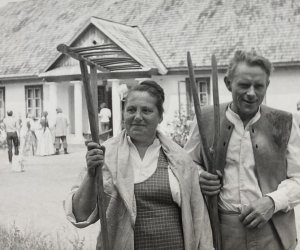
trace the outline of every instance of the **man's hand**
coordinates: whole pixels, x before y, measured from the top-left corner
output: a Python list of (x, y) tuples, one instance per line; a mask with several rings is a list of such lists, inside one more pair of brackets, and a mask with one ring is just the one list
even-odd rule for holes
[(218, 194), (219, 193), (222, 186), (221, 184), (222, 174), (217, 169), (217, 174), (211, 174), (206, 171), (203, 171), (200, 175), (199, 179), (201, 190), (204, 195), (213, 196)]
[(93, 142), (89, 142), (87, 145), (88, 150), (86, 156), (87, 167), (89, 176), (93, 177), (96, 176), (96, 172), (98, 167), (102, 167), (104, 163), (104, 159), (105, 147)]
[(249, 229), (259, 228), (266, 224), (271, 218), (273, 216), (275, 207), (274, 203), (271, 197), (265, 196), (255, 201), (251, 204), (243, 207), (241, 212), (240, 219), (244, 226), (245, 226)]

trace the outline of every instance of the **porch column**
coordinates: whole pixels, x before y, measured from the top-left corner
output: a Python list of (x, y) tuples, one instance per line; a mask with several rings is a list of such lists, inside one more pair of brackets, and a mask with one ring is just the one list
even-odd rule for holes
[(48, 85), (49, 89), (49, 95), (48, 104), (45, 108), (46, 111), (47, 109), (48, 114), (48, 118), (50, 122), (50, 127), (54, 126), (55, 121), (56, 117), (57, 99), (57, 84), (54, 82), (50, 82), (45, 85)]
[(120, 84), (120, 80), (116, 79), (112, 79), (114, 80), (111, 80), (112, 84), (112, 112), (113, 130), (113, 136), (115, 136), (120, 133), (121, 129), (121, 101), (118, 89)]
[(74, 125), (75, 131), (74, 142), (77, 143), (83, 143), (84, 141), (83, 135), (82, 116), (82, 85), (80, 81), (75, 81), (71, 83), (75, 84), (74, 85)]

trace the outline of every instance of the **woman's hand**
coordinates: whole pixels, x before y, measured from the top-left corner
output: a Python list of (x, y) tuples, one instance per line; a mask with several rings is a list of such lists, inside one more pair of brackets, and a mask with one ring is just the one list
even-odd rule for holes
[(217, 170), (217, 174), (212, 174), (206, 171), (201, 172), (199, 179), (201, 190), (204, 195), (213, 196), (213, 195), (217, 195), (220, 191), (222, 186), (221, 182), (222, 176), (221, 172)]
[(101, 146), (97, 143), (94, 142), (90, 142), (87, 144), (87, 148), (88, 150), (86, 154), (86, 158), (88, 173), (90, 177), (92, 177), (96, 176), (96, 173), (99, 166), (101, 169), (104, 163), (104, 159), (105, 147), (103, 146)]

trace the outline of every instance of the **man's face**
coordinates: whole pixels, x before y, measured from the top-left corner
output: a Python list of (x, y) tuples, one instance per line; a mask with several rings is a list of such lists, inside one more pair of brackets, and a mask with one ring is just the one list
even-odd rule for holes
[(237, 113), (243, 121), (249, 121), (256, 113), (264, 98), (269, 82), (268, 77), (266, 73), (261, 67), (257, 66), (251, 66), (246, 63), (241, 63), (237, 65), (234, 75), (231, 80), (231, 81), (226, 83), (228, 90), (232, 92), (233, 103), (231, 107), (233, 111)]

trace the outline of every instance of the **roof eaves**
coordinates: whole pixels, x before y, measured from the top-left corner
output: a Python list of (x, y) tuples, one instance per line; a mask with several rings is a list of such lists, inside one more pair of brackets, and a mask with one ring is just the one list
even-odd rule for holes
[(37, 79), (41, 78), (41, 77), (37, 75), (27, 74), (12, 74), (10, 75), (0, 75), (0, 81), (4, 81), (17, 80), (22, 80)]
[(300, 67), (300, 61), (293, 61), (289, 62), (276, 62), (272, 63), (274, 67)]

